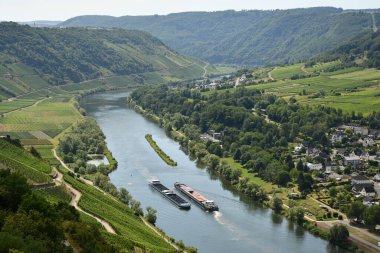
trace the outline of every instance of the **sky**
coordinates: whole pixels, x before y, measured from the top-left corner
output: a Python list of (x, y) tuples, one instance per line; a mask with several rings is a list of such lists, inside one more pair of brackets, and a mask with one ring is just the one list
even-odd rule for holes
[(114, 16), (166, 14), (178, 12), (195, 11), (212, 11), (232, 9), (237, 10), (257, 9), (261, 10), (276, 9), (284, 9), (308, 7), (323, 6), (329, 6), (340, 7), (346, 9), (357, 9), (380, 8), (380, 0), (263, 0), (180, 0), (82, 0), (0, 0), (0, 20), (5, 21), (59, 20), (62, 21), (75, 16), (84, 15), (110, 15)]

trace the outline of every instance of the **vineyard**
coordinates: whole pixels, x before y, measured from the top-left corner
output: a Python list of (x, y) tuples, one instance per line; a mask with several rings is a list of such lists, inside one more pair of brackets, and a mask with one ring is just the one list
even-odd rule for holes
[(116, 231), (118, 235), (112, 235), (108, 233), (104, 233), (108, 240), (123, 248), (133, 249), (134, 245), (144, 249), (148, 249), (153, 252), (175, 252), (164, 240), (147, 227), (138, 217), (133, 214), (128, 206), (92, 187), (78, 181), (65, 173), (64, 179), (83, 194), (79, 203), (80, 207), (86, 211), (104, 219), (111, 224)]
[(41, 159), (37, 158), (30, 154), (29, 152), (11, 144), (4, 140), (0, 140), (0, 162), (10, 168), (14, 171), (19, 173), (23, 175), (31, 181), (35, 183), (44, 183), (52, 181), (52, 180), (48, 175), (51, 171), (50, 165), (46, 163)]

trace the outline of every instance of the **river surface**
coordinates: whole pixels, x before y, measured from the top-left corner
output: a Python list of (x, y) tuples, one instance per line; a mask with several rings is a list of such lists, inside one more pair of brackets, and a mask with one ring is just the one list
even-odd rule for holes
[[(210, 174), (204, 169), (198, 168), (180, 148), (179, 144), (167, 137), (161, 128), (126, 106), (126, 98), (129, 92), (118, 92), (97, 94), (84, 98), (81, 103), (89, 115), (95, 117), (100, 127), (106, 136), (107, 144), (118, 162), (118, 169), (109, 175), (114, 186), (127, 188), (134, 198), (141, 201), (143, 207), (151, 206), (157, 210), (158, 217), (156, 225), (161, 228), (170, 236), (178, 240), (183, 240), (185, 244), (195, 246), (200, 253), (224, 253), (245, 252), (264, 253), (287, 252), (291, 253), (300, 252), (316, 253), (323, 252), (340, 252), (331, 248), (327, 242), (312, 235), (300, 227), (275, 214), (269, 209), (245, 199), (243, 201), (239, 195), (231, 191), (218, 179)], [(218, 204), (220, 211), (212, 213), (204, 212), (193, 202), (190, 211), (180, 210), (165, 198), (148, 186), (148, 182), (153, 179), (158, 179), (169, 188), (173, 188), (173, 184), (178, 180), (190, 186)], [(178, 163), (178, 167), (170, 167), (162, 161), (144, 138), (147, 133), (152, 134), (155, 141), (172, 159)]]

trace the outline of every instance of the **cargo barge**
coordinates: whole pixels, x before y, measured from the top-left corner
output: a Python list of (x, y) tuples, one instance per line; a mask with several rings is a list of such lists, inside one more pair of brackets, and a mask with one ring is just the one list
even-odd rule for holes
[(163, 185), (161, 183), (159, 180), (152, 180), (150, 184), (151, 187), (159, 192), (173, 203), (178, 207), (181, 209), (190, 209), (191, 206), (190, 203), (189, 203), (169, 189)]
[(184, 194), (196, 203), (202, 208), (205, 210), (210, 212), (219, 210), (219, 207), (211, 200), (209, 200), (203, 196), (199, 193), (193, 190), (193, 189), (182, 183), (176, 182), (174, 185), (176, 189), (183, 193)]

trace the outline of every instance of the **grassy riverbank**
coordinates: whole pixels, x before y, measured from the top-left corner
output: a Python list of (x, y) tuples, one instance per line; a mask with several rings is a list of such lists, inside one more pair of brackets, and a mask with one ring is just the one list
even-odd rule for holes
[(164, 162), (171, 166), (177, 166), (177, 162), (173, 161), (157, 144), (153, 139), (151, 134), (146, 134), (145, 137), (146, 141), (147, 140), (150, 145), (154, 150), (160, 157)]

